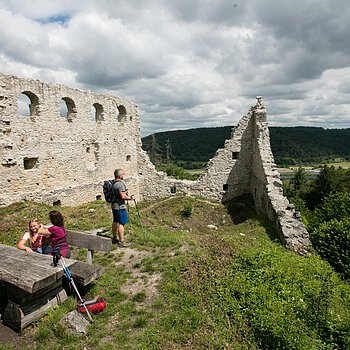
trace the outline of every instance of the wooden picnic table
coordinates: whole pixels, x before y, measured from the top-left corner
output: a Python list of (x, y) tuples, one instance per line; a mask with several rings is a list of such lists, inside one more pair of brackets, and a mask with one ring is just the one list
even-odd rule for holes
[[(0, 279), (1, 281), (13, 284), (17, 287), (27, 292), (32, 293), (51, 285), (62, 278), (64, 272), (61, 266), (53, 267), (53, 256), (35, 253), (27, 253), (16, 248), (0, 244)], [(74, 265), (76, 261), (66, 259), (66, 264), (68, 267)]]
[[(7, 303), (3, 314), (4, 323), (17, 331), (19, 331), (29, 324), (43, 316), (49, 307), (62, 303), (68, 297), (62, 285), (62, 278), (64, 274), (62, 266), (54, 267), (52, 256), (44, 255), (35, 253), (29, 254), (16, 248), (0, 244), (0, 280), (6, 289), (7, 299)], [(76, 264), (76, 260), (65, 259), (68, 269)]]
[[(26, 326), (42, 317), (50, 307), (60, 304), (67, 299), (67, 295), (62, 283), (64, 274), (63, 268), (60, 263), (55, 268), (52, 256), (35, 253), (27, 253), (16, 248), (0, 244), (0, 288), (6, 288), (6, 305), (4, 309), (3, 316), (4, 323), (16, 331), (20, 331)], [(69, 245), (87, 249), (87, 262), (70, 259), (65, 259), (65, 262), (76, 284), (85, 287), (103, 274), (103, 267), (92, 263), (94, 251), (109, 252), (112, 247), (111, 238), (97, 236), (97, 230), (93, 230), (91, 233), (72, 231), (67, 231), (67, 241)], [(4, 303), (0, 299), (0, 306)]]

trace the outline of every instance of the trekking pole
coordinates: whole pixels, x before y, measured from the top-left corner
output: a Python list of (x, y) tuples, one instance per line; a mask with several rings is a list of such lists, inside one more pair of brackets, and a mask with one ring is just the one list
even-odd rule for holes
[(130, 210), (129, 201), (128, 200), (126, 201), (127, 209), (128, 216), (130, 220), (129, 219), (130, 231), (132, 228), (130, 216)]
[(136, 200), (133, 198), (133, 199), (135, 206), (139, 219), (139, 220), (141, 227), (142, 231), (144, 231), (143, 225), (141, 219), (141, 218), (137, 204)]
[(86, 312), (91, 323), (93, 322), (93, 321), (92, 317), (85, 304), (77, 288), (69, 270), (61, 253), (60, 254), (60, 249), (58, 246), (53, 252), (53, 262), (54, 266), (57, 266), (59, 260), (60, 260), (64, 271), (66, 276), (71, 284), (77, 295), (81, 304), (82, 304)]

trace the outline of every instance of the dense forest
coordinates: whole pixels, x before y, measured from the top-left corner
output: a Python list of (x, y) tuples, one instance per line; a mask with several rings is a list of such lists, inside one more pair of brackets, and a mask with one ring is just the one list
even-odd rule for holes
[[(270, 127), (271, 148), (278, 166), (282, 166), (317, 164), (326, 160), (331, 160), (339, 158), (343, 160), (350, 160), (350, 128), (344, 129), (325, 129), (318, 127)], [(162, 132), (153, 134), (143, 138), (142, 139), (143, 148), (150, 154), (152, 160), (158, 160), (162, 162), (170, 161), (185, 168), (199, 167), (205, 164), (208, 160), (214, 156), (216, 150), (223, 147), (225, 141), (231, 137), (232, 130), (233, 126), (223, 126), (225, 127), (202, 128)]]

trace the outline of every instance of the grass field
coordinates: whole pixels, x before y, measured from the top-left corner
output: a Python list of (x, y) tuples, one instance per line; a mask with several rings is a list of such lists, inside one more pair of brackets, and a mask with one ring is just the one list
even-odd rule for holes
[[(114, 247), (110, 253), (94, 255), (94, 262), (105, 266), (105, 272), (86, 293), (88, 297), (99, 295), (107, 299), (107, 306), (104, 312), (94, 316), (95, 322), (90, 325), (86, 335), (71, 334), (60, 321), (64, 315), (75, 309), (75, 298), (72, 294), (63, 305), (51, 309), (47, 316), (25, 329), (16, 343), (0, 346), (3, 349), (77, 349), (81, 350), (134, 349), (154, 350), (195, 349), (309, 349), (350, 349), (350, 288), (327, 264), (314, 254), (302, 257), (285, 249), (279, 242), (270, 226), (254, 212), (251, 201), (247, 199), (237, 203), (231, 203), (229, 209), (220, 204), (189, 197), (173, 197), (162, 201), (139, 202), (139, 208), (144, 229), (142, 229), (137, 212), (132, 207), (130, 213), (131, 224), (127, 228), (128, 241), (132, 243), (132, 247), (124, 250)], [(0, 209), (0, 243), (14, 246), (26, 227), (28, 219), (36, 215), (45, 223), (47, 212), (53, 207), (26, 202)], [(76, 207), (60, 207), (69, 229), (86, 230), (108, 226), (110, 222), (110, 212), (107, 204), (100, 201)], [(84, 260), (86, 252), (75, 250), (74, 257)]]
[(278, 168), (279, 173), (292, 172), (296, 170), (301, 167), (302, 168), (306, 171), (310, 171), (319, 169), (324, 165), (344, 168), (349, 168), (350, 166), (350, 162), (338, 161), (340, 162), (332, 162), (320, 164), (316, 166), (303, 166), (303, 165), (287, 167), (283, 168)]

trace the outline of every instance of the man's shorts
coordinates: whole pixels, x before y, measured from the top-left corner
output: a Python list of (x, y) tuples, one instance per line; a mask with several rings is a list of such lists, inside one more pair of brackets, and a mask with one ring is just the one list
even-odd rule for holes
[(119, 209), (121, 210), (116, 209), (112, 209), (113, 215), (113, 222), (120, 223), (118, 224), (124, 225), (128, 223), (128, 214), (126, 209)]

